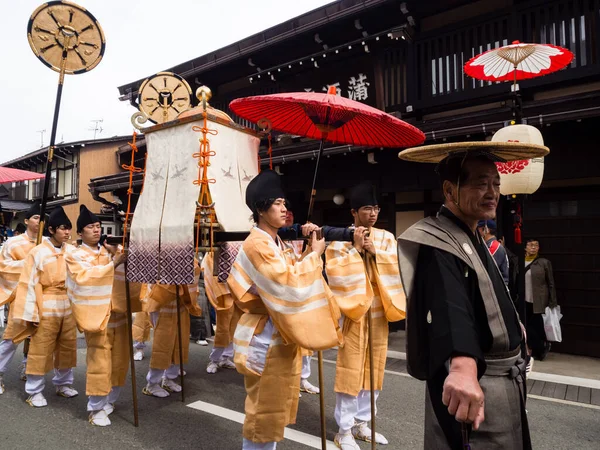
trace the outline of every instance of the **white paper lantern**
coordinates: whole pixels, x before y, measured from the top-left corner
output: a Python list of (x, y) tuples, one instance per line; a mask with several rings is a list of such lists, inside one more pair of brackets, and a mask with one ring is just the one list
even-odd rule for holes
[(337, 205), (343, 205), (345, 201), (345, 197), (341, 194), (335, 194), (333, 198), (333, 202)]
[[(520, 194), (531, 194), (537, 191), (541, 184), (543, 179), (544, 167), (544, 157), (531, 159), (514, 161), (503, 163), (497, 163), (497, 167), (501, 177), (500, 193), (503, 195)], [(496, 132), (492, 138), (492, 142), (521, 142), (541, 145), (545, 145), (541, 132), (536, 128), (532, 126), (519, 124), (505, 127)]]

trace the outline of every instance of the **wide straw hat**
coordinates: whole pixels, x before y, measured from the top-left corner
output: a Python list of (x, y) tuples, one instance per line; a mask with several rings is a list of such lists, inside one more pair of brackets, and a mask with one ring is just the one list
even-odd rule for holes
[(500, 162), (504, 162), (529, 159), (546, 156), (549, 152), (549, 148), (545, 146), (521, 142), (504, 142), (474, 141), (472, 142), (464, 142), (437, 144), (412, 148), (404, 150), (399, 153), (399, 158), (407, 161), (429, 163), (438, 163), (450, 156), (466, 154), (485, 154), (495, 161)]

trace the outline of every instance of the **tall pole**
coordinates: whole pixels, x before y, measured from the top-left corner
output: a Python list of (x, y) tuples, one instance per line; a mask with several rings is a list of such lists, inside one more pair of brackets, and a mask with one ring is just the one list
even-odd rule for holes
[(181, 385), (181, 401), (185, 402), (184, 376), (183, 353), (181, 321), (180, 302), (179, 285), (175, 285), (176, 291), (177, 315), (178, 340), (179, 356), (180, 375)]
[[(322, 450), (326, 450), (327, 446), (326, 429), (325, 400), (324, 396), (325, 392), (323, 370), (323, 354), (320, 350), (317, 352), (318, 362), (318, 370), (320, 410), (321, 438)], [(326, 137), (325, 133), (320, 143), (312, 185), (308, 212), (307, 217), (307, 222), (310, 222), (314, 208), (314, 204), (316, 197), (316, 185), (318, 178), (318, 172), (321, 158), (323, 153), (324, 143)], [(329, 109), (326, 114), (325, 124), (327, 122), (329, 115)]]
[(320, 393), (319, 391), (320, 411), (321, 439), (322, 450), (327, 450), (326, 424), (324, 392), (323, 360), (323, 355), (322, 351), (317, 351), (318, 359), (318, 375), (319, 385)]
[(127, 322), (128, 330), (129, 350), (130, 358), (131, 378), (132, 392), (134, 416), (134, 426), (139, 427), (138, 405), (136, 375), (133, 347), (132, 326), (132, 309), (130, 291), (130, 287), (128, 279), (128, 264), (126, 258), (124, 263), (125, 279), (125, 286), (127, 305)]
[(368, 342), (369, 364), (370, 399), (371, 417), (371, 448), (375, 450), (376, 446), (376, 426), (375, 407), (374, 372), (374, 367), (373, 344), (372, 346), (373, 338), (373, 333), (372, 329), (373, 325), (372, 318), (372, 307), (367, 311), (368, 327)]
[(52, 126), (47, 158), (44, 183), (44, 187), (42, 196), (40, 212), (40, 221), (37, 239), (37, 244), (41, 243), (45, 226), (45, 215), (50, 184), (53, 159), (54, 155), (56, 135), (61, 102), (62, 92), (64, 83), (65, 69), (69, 46), (70, 41), (73, 35), (66, 34), (65, 43), (63, 47), (56, 98), (54, 110), (53, 122)]

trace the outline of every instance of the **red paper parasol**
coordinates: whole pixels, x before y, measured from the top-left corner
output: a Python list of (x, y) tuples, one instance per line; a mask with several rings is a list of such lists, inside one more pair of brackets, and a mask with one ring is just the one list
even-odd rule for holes
[(559, 70), (570, 64), (573, 58), (573, 53), (567, 49), (549, 44), (521, 43), (515, 40), (512, 44), (487, 51), (469, 60), (464, 67), (465, 73), (475, 79), (489, 81), (514, 81), (539, 77), (546, 75)]
[(41, 179), (45, 177), (44, 174), (12, 168), (6, 167), (0, 167), (0, 184), (24, 181), (30, 180)]
[(229, 106), (234, 113), (243, 118), (258, 123), (266, 119), (274, 130), (291, 134), (317, 139), (321, 141), (315, 170), (307, 220), (310, 220), (316, 195), (316, 183), (320, 159), (322, 155), (324, 141), (344, 144), (394, 148), (421, 145), (425, 139), (424, 133), (417, 128), (397, 118), (377, 109), (359, 102), (336, 95), (336, 88), (332, 86), (327, 93), (300, 92), (294, 93), (286, 93), (249, 97), (233, 100)]
[(255, 123), (262, 119), (268, 119), (274, 130), (287, 133), (336, 143), (382, 147), (404, 147), (418, 145), (424, 142), (425, 136), (419, 129), (403, 121), (380, 110), (356, 101), (336, 95), (334, 86), (328, 93), (303, 92), (274, 94), (236, 99), (230, 103), (231, 110), (236, 114)]

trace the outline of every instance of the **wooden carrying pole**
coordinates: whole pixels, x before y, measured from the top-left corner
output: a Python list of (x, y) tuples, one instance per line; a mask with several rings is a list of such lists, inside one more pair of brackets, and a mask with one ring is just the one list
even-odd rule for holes
[(179, 365), (181, 385), (181, 401), (185, 403), (184, 373), (183, 356), (182, 348), (183, 349), (182, 341), (182, 337), (180, 303), (179, 285), (175, 285), (176, 289), (177, 318), (178, 339), (179, 357)]
[(367, 315), (368, 321), (368, 343), (369, 365), (370, 396), (371, 418), (371, 448), (374, 450), (376, 447), (376, 442), (375, 435), (376, 437), (375, 412), (375, 402), (374, 379), (374, 361), (372, 341), (373, 341), (373, 334), (372, 329), (373, 325), (372, 318), (372, 308), (369, 308)]
[[(374, 450), (376, 447), (376, 421), (375, 417), (376, 413), (375, 404), (374, 375), (374, 367), (373, 344), (372, 346), (373, 338), (373, 334), (372, 329), (373, 325), (372, 318), (372, 307), (370, 307), (367, 313), (368, 344), (369, 366), (370, 397), (371, 417), (371, 448)], [(366, 254), (363, 259), (365, 266), (365, 270), (367, 279), (367, 283), (370, 283), (369, 266), (370, 255)]]
[[(129, 279), (127, 257), (124, 264), (126, 297), (127, 303), (127, 318), (130, 362), (131, 372), (131, 378), (132, 394), (134, 414), (134, 424), (137, 428), (139, 424), (137, 389), (132, 330), (133, 323)], [(129, 171), (129, 184), (127, 192), (128, 197), (127, 208), (123, 230), (123, 239), (122, 244), (124, 251), (127, 251), (129, 244), (129, 235), (128, 231), (129, 221), (132, 220), (131, 213), (131, 199), (133, 192), (133, 173), (142, 172), (142, 169), (135, 167), (135, 155), (138, 150), (136, 144), (137, 133), (133, 132), (132, 143), (129, 143), (131, 150), (131, 165), (122, 164), (122, 168)]]
[(318, 375), (319, 385), (320, 393), (319, 391), (320, 403), (320, 411), (321, 433), (321, 442), (322, 450), (327, 450), (326, 424), (324, 392), (323, 361), (323, 356), (322, 351), (318, 351)]
[(126, 259), (124, 263), (125, 279), (125, 286), (127, 305), (127, 322), (128, 330), (129, 352), (130, 359), (131, 379), (134, 419), (134, 426), (139, 427), (138, 403), (135, 365), (133, 345), (132, 326), (133, 322), (132, 317), (132, 311), (130, 291), (130, 287), (128, 279), (128, 266)]

